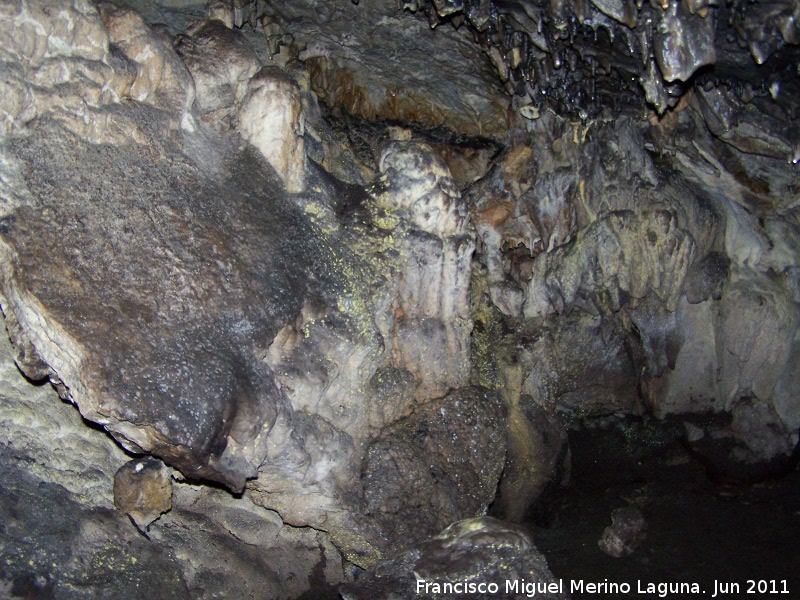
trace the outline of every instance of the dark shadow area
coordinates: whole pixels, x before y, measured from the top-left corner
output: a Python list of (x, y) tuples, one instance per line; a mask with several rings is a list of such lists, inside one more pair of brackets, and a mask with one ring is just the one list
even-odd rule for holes
[[(749, 485), (718, 484), (709, 479), (707, 469), (685, 450), (679, 438), (660, 433), (645, 420), (626, 418), (600, 428), (575, 430), (569, 433), (573, 459), (573, 482), (557, 497), (545, 498), (533, 513), (536, 522), (529, 525), (537, 546), (546, 556), (554, 576), (564, 579), (567, 591), (571, 581), (628, 583), (632, 589), (629, 594), (638, 598), (659, 598), (659, 594), (638, 593), (639, 586), (646, 591), (648, 583), (698, 583), (700, 595), (667, 594), (671, 598), (685, 597), (712, 598), (716, 584), (719, 598), (797, 597), (800, 592), (800, 572), (798, 568), (797, 537), (800, 532), (800, 472), (796, 467), (784, 476)], [(647, 537), (638, 549), (623, 558), (612, 558), (601, 551), (597, 544), (605, 528), (611, 524), (611, 510), (633, 504), (641, 510), (648, 524)], [(617, 596), (573, 592), (572, 598)], [(763, 594), (774, 589), (779, 592), (788, 589), (789, 594)], [(728, 584), (738, 583), (738, 591)], [(721, 593), (727, 587), (732, 593)]]

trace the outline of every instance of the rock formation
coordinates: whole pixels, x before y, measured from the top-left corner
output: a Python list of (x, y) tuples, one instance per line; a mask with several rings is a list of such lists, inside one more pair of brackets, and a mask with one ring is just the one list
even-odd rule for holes
[(410, 548), (393, 559), (386, 561), (367, 578), (344, 587), (342, 597), (346, 600), (374, 599), (379, 600), (413, 597), (436, 598), (449, 593), (465, 594), (477, 600), (500, 596), (529, 595), (533, 592), (540, 597), (553, 600), (567, 597), (559, 589), (559, 585), (550, 574), (543, 556), (538, 552), (527, 534), (521, 528), (504, 524), (488, 516), (455, 522), (435, 536)]
[[(11, 342), (2, 365), (0, 463), (7, 533), (0, 546), (0, 595), (64, 595), (110, 585), (110, 571), (125, 572), (125, 597), (299, 596), (310, 589), (327, 591), (372, 567), (345, 597), (384, 597), (423, 566), (432, 579), (494, 577), (505, 560), (518, 576), (547, 583), (553, 579), (527, 537), (490, 519), (449, 523), (490, 514), (521, 522), (547, 487), (570, 479), (566, 424), (613, 414), (647, 414), (684, 421), (688, 445), (725, 479), (749, 481), (793, 463), (800, 427), (798, 240), (798, 5), (794, 0), (765, 3), (573, 1), (515, 3), (503, 0), (322, 3), (231, 0), (219, 2), (0, 1), (0, 303)], [(458, 551), (466, 561), (446, 564), (442, 554)], [(53, 519), (58, 532), (49, 539), (41, 520)], [(230, 557), (230, 570), (220, 574), (217, 556)]]

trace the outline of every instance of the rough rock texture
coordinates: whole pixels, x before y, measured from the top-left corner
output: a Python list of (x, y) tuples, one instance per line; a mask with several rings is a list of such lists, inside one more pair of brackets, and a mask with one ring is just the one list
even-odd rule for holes
[[(785, 463), (797, 445), (799, 421), (787, 409), (785, 380), (797, 330), (796, 249), (781, 232), (795, 231), (796, 217), (782, 194), (797, 195), (790, 183), (795, 167), (781, 158), (744, 153), (717, 139), (691, 101), (665, 117), (638, 124), (623, 118), (580, 125), (547, 114), (532, 122), (493, 171), (467, 192), (479, 235), (480, 284), (486, 301), (477, 312), (486, 323), (475, 337), (478, 372), (485, 372), (484, 384), (528, 394), (541, 406), (575, 417), (650, 410), (660, 417), (677, 413), (727, 415), (704, 442), (717, 445), (714, 462), (743, 463), (763, 465), (773, 459)], [(486, 345), (492, 330), (513, 332), (506, 345)], [(769, 173), (770, 185), (755, 179), (757, 172)], [(691, 144), (681, 139), (688, 131), (695, 136)], [(527, 144), (539, 153), (519, 150)]]
[[(413, 17), (398, 8), (395, 2), (384, 0), (365, 5), (324, 6), (320, 15), (320, 6), (312, 2), (285, 4), (274, 2), (265, 3), (264, 18), (281, 33), (288, 35), (300, 50), (299, 57), (309, 65), (313, 89), (327, 105), (342, 112), (370, 119), (382, 119), (431, 128), (443, 127), (468, 136), (502, 139), (505, 133), (509, 100), (493, 73), (490, 63), (461, 31), (432, 31), (425, 20)], [(470, 64), (468, 70), (458, 66)]]
[[(644, 99), (661, 114), (677, 104), (696, 79), (733, 78), (748, 102), (756, 88), (763, 85), (765, 74), (778, 75), (766, 84), (779, 83), (769, 91), (777, 100), (781, 87), (780, 78), (791, 74), (791, 60), (784, 64), (785, 57), (796, 56), (799, 39), (797, 2), (789, 0), (773, 3), (715, 3), (706, 1), (634, 3), (617, 0), (602, 0), (517, 3), (500, 0), (484, 0), (468, 3), (455, 0), (415, 0), (403, 3), (410, 11), (424, 11), (432, 27), (461, 26), (466, 23), (497, 71), (499, 77), (525, 119), (537, 119), (547, 110), (578, 117), (583, 120), (639, 103)], [(758, 66), (772, 63), (776, 70), (758, 70)], [(785, 107), (792, 103), (786, 98), (780, 102)], [(796, 89), (796, 78), (790, 85)]]
[[(187, 68), (162, 29), (151, 28), (133, 11), (104, 4), (98, 14), (82, 4), (96, 44), (90, 59), (82, 57), (82, 37), (63, 50), (110, 93), (96, 97), (97, 110), (108, 118), (85, 130), (61, 121), (61, 113), (80, 118), (64, 95), (73, 89), (47, 80), (51, 108), (3, 141), (2, 303), (21, 368), (33, 379), (49, 378), (86, 418), (102, 426), (130, 451), (154, 453), (191, 480), (214, 480), (240, 492), (248, 480), (253, 499), (264, 507), (278, 509), (289, 523), (323, 529), (355, 561), (370, 561), (385, 532), (355, 521), (363, 498), (359, 474), (367, 444), (385, 426), (422, 403), (468, 384), (471, 328), (468, 295), (474, 238), (465, 204), (443, 160), (426, 144), (394, 142), (384, 151), (372, 193), (342, 184), (305, 161), (301, 87), (285, 73), (268, 66), (253, 74), (253, 56), (243, 50), (243, 41), (209, 20), (176, 42), (191, 68)], [(201, 117), (221, 109), (237, 116), (227, 127)], [(209, 63), (231, 66), (223, 82), (206, 78)], [(479, 512), (491, 499), (489, 477), (481, 503), (454, 517)], [(397, 385), (373, 397), (385, 373)], [(22, 55), (33, 52), (22, 40), (5, 51)], [(16, 67), (24, 77), (35, 77), (31, 63)], [(200, 80), (201, 98), (196, 102), (194, 75)], [(209, 48), (213, 31), (220, 42)]]
[(362, 474), (368, 515), (380, 523), (389, 543), (395, 548), (404, 548), (434, 534), (451, 522), (482, 513), (492, 501), (505, 458), (506, 409), (498, 395), (477, 388), (466, 388), (417, 409), (414, 414), (388, 427), (369, 447)]
[[(555, 600), (568, 597), (558, 591), (558, 584), (548, 568), (546, 560), (536, 549), (528, 534), (523, 530), (488, 517), (479, 517), (456, 522), (431, 539), (419, 543), (415, 547), (400, 554), (395, 558), (377, 565), (355, 583), (342, 587), (342, 597), (346, 600), (384, 600), (410, 598), (439, 598), (455, 592), (443, 588), (445, 584), (461, 584), (468, 587), (454, 588), (456, 592), (477, 599), (500, 597), (518, 597), (522, 594)], [(437, 589), (434, 585), (418, 588), (418, 580), (441, 586)], [(481, 584), (497, 586), (497, 591), (476, 587)], [(507, 581), (518, 586), (509, 590), (505, 586)]]
[(402, 253), (407, 262), (403, 266), (394, 307), (394, 331), (390, 330), (385, 322), (380, 324), (386, 343), (396, 346), (394, 363), (400, 363), (421, 382), (417, 394), (423, 399), (440, 396), (449, 389), (456, 389), (468, 383), (470, 358), (469, 338), (472, 326), (470, 318), (468, 296), (472, 254), (474, 250), (474, 232), (468, 223), (469, 212), (443, 160), (429, 146), (415, 142), (390, 142), (382, 152), (379, 164), (381, 177), (374, 187), (379, 190), (376, 200), (380, 205), (405, 215), (412, 225), (402, 238)]
[[(255, 2), (4, 0), (0, 5), (0, 298), (19, 367), (32, 379), (45, 381), (130, 452), (158, 456), (176, 479), (172, 510), (145, 528), (158, 558), (138, 559), (171, 582), (166, 595), (247, 595), (262, 587), (278, 598), (341, 581), (344, 561), (366, 568), (408, 540), (403, 522), (424, 524), (426, 535), (455, 519), (487, 510), (505, 453), (504, 475), (493, 511), (520, 520), (546, 486), (566, 481), (570, 461), (562, 423), (622, 413), (675, 415), (686, 424), (688, 447), (723, 479), (752, 480), (794, 464), (800, 424), (798, 153), (798, 5), (795, 0), (718, 4), (700, 0), (637, 4), (608, 0), (539, 2), (483, 1)], [(39, 523), (50, 503), (29, 501), (36, 478), (65, 511), (64, 567), (53, 571), (12, 561), (4, 580), (22, 596), (30, 586), (75, 585), (95, 593), (107, 580), (76, 567), (109, 539), (140, 540), (140, 534), (112, 509), (111, 476), (129, 458), (102, 436), (78, 455), (54, 450), (102, 434), (59, 418), (47, 426), (41, 408), (27, 400), (5, 404), (2, 433), (10, 484), (27, 511), (2, 552), (12, 557), (45, 541)], [(448, 419), (468, 397), (469, 415), (490, 427), (482, 433)], [(414, 447), (403, 427), (425, 421), (426, 446)], [(219, 571), (219, 554), (236, 555), (228, 577)], [(102, 524), (99, 533), (80, 534), (92, 519)], [(398, 457), (403, 469), (385, 468), (386, 457)], [(242, 495), (202, 486), (213, 480)], [(473, 452), (479, 432), (492, 443)]]
[(194, 82), (196, 91), (194, 108), (200, 116), (212, 115), (218, 120), (231, 117), (230, 109), (243, 100), (247, 87), (247, 83), (261, 67), (257, 54), (239, 31), (217, 19), (205, 20), (175, 41), (175, 50), (188, 69)]
[(105, 432), (87, 426), (73, 406), (61, 401), (50, 385), (32, 385), (15, 367), (12, 348), (5, 336), (0, 341), (0, 472), (0, 587), (6, 597), (65, 598), (213, 598), (223, 594), (232, 597), (294, 598), (311, 588), (322, 592), (344, 578), (339, 554), (320, 533), (286, 526), (278, 515), (225, 492), (204, 486), (176, 483), (172, 510), (149, 526), (146, 540), (114, 506), (114, 474), (130, 458)]

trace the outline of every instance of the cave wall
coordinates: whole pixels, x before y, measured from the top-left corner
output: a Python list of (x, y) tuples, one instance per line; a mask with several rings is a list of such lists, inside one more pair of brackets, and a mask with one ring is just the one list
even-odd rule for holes
[[(547, 484), (568, 478), (569, 458), (563, 424), (617, 413), (682, 419), (692, 448), (716, 462), (762, 467), (791, 458), (798, 441), (798, 256), (797, 3), (629, 3), (403, 2), (320, 3), (226, 2), (37, 2), (1, 3), (0, 300), (18, 369), (41, 385), (32, 388), (5, 362), (3, 461), (19, 503), (33, 503), (4, 548), (32, 552), (23, 537), (46, 509), (34, 492), (34, 481), (46, 482), (44, 496), (65, 505), (63, 540), (74, 549), (53, 572), (38, 558), (1, 574), (9, 586), (103, 587), (105, 579), (76, 580), (72, 566), (117, 535), (133, 544), (131, 586), (151, 560), (176, 584), (175, 597), (211, 597), (216, 585), (209, 546), (262, 579), (244, 582), (282, 598), (348, 579), (351, 568), (367, 568), (436, 534), (449, 523), (488, 511), (519, 521)], [(160, 458), (173, 509), (128, 507), (111, 481), (125, 461), (142, 454)], [(280, 567), (261, 568), (282, 547), (290, 549)], [(157, 542), (156, 558), (140, 548), (142, 534)]]

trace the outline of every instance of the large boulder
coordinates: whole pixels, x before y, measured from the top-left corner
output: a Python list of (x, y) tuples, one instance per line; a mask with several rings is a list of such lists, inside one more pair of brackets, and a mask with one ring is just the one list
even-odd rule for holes
[(386, 532), (388, 545), (394, 549), (403, 548), (434, 534), (451, 522), (483, 514), (494, 499), (497, 485), (505, 460), (506, 409), (498, 395), (479, 388), (467, 388), (420, 407), (410, 416), (400, 420), (385, 430), (370, 446), (366, 456), (362, 475), (368, 516), (381, 524), (381, 530)]
[(435, 599), (450, 594), (463, 594), (478, 600), (500, 597), (534, 596), (551, 600), (566, 598), (563, 588), (550, 572), (544, 557), (536, 548), (527, 533), (517, 526), (506, 524), (490, 517), (479, 517), (455, 522), (434, 537), (423, 541), (393, 558), (381, 563), (362, 576), (357, 582), (343, 586), (341, 592), (344, 600), (398, 600), (414, 597)]

